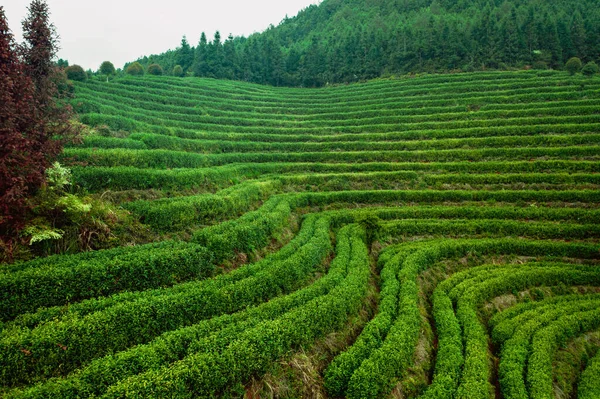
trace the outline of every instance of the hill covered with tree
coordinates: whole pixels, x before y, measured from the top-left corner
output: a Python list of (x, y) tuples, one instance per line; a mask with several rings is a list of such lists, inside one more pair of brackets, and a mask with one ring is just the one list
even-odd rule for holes
[(286, 18), (277, 26), (247, 37), (229, 37), (224, 41), (218, 31), (212, 39), (203, 33), (195, 46), (184, 37), (179, 47), (159, 55), (148, 56), (138, 60), (145, 67), (156, 62), (169, 74), (179, 64), (187, 75), (240, 80), (264, 84), (292, 86), (319, 86), (329, 83), (351, 82), (385, 75), (415, 72), (442, 72), (516, 68), (561, 69), (570, 57), (579, 57), (585, 62), (600, 60), (600, 8), (595, 0), (379, 0), (325, 0), (319, 5), (311, 5), (292, 18)]

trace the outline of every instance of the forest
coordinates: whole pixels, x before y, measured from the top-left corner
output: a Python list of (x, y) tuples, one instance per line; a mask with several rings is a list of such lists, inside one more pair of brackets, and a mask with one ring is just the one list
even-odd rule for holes
[(212, 38), (204, 32), (195, 46), (185, 36), (178, 47), (162, 54), (146, 56), (137, 60), (144, 68), (157, 63), (168, 74), (238, 80), (275, 86), (318, 87), (328, 84), (353, 82), (397, 74), (520, 69), (562, 69), (569, 58), (578, 57), (585, 63), (600, 60), (600, 8), (595, 0), (536, 1), (514, 0), (395, 0), (391, 1), (325, 0), (319, 5), (311, 5), (292, 18), (287, 17), (278, 25), (247, 37), (224, 37), (217, 31)]

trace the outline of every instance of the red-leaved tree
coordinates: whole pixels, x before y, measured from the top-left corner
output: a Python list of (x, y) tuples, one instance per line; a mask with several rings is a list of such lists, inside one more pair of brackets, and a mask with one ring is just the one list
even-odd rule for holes
[(57, 92), (53, 79), (54, 70), (52, 59), (56, 52), (56, 35), (49, 21), (48, 5), (42, 0), (34, 0), (29, 7), (29, 14), (23, 23), (25, 43), (21, 48), (17, 46), (9, 29), (3, 7), (0, 5), (0, 240), (10, 256), (10, 251), (26, 221), (28, 209), (28, 199), (44, 182), (46, 169), (61, 151), (64, 140), (72, 133), (69, 125), (70, 109), (60, 104), (55, 97)]

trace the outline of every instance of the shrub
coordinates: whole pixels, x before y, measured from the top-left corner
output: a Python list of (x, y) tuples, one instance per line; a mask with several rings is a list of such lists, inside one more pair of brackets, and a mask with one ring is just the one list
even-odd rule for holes
[(576, 57), (572, 57), (572, 58), (568, 60), (565, 66), (570, 75), (574, 75), (579, 72), (582, 68), (582, 63), (580, 59)]
[(139, 62), (134, 62), (134, 63), (128, 66), (126, 70), (126, 73), (133, 76), (141, 76), (144, 74), (144, 70), (142, 66)]
[(600, 68), (599, 67), (595, 62), (591, 61), (592, 62), (588, 62), (582, 69), (581, 72), (586, 76), (592, 76), (599, 73), (600, 72)]
[(149, 65), (147, 70), (148, 74), (158, 76), (163, 75), (163, 69), (160, 65), (156, 64), (152, 64), (150, 65)]
[(65, 71), (66, 74), (68, 79), (76, 81), (83, 81), (87, 80), (87, 75), (83, 68), (81, 66), (77, 65), (73, 65), (66, 68)]
[(182, 67), (180, 65), (176, 65), (173, 70), (173, 76), (179, 77), (183, 77), (184, 76), (184, 72)]

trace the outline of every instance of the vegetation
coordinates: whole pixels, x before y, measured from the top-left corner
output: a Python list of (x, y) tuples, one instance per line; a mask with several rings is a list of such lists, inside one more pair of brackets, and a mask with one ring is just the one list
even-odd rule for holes
[(183, 69), (180, 65), (176, 65), (173, 69), (173, 76), (179, 77), (183, 77), (184, 75), (184, 73)]
[(566, 63), (565, 67), (568, 72), (572, 75), (574, 75), (582, 70), (582, 62), (578, 57), (574, 57), (570, 59)]
[(66, 68), (65, 67), (65, 72), (67, 76), (68, 79), (76, 81), (83, 81), (87, 80), (87, 75), (86, 73), (81, 66), (77, 65), (73, 65)]
[[(75, 83), (74, 105), (93, 132), (64, 150), (60, 162), (70, 168), (73, 182), (87, 191), (90, 200), (107, 197), (161, 238), (161, 242), (44, 258), (1, 266), (0, 295), (3, 304), (0, 340), (2, 397), (243, 397), (245, 391), (301, 396), (316, 390), (329, 397), (378, 398), (392, 394), (407, 398), (490, 398), (498, 391), (502, 397), (549, 397), (561, 386), (594, 397), (597, 344), (590, 341), (588, 355), (560, 370), (574, 377), (558, 385), (555, 364), (565, 344), (597, 332), (600, 325), (598, 311), (600, 216), (598, 78), (553, 71), (471, 73), (374, 80), (368, 83), (315, 89), (285, 89), (244, 83), (162, 76), (117, 78), (107, 84), (96, 80)], [(70, 210), (87, 206), (69, 197), (67, 168), (57, 165), (43, 197)], [(294, 388), (281, 386), (296, 364), (289, 356), (302, 356), (313, 371)], [(365, 319), (363, 328), (352, 327), (357, 318)]]
[(142, 65), (138, 62), (134, 62), (136, 63), (131, 64), (126, 68), (126, 72), (128, 75), (137, 76), (142, 76), (144, 73), (144, 69)]
[(7, 262), (56, 253), (69, 253), (149, 240), (149, 232), (126, 211), (111, 205), (99, 198), (88, 196), (72, 184), (71, 171), (55, 161), (66, 143), (80, 142), (79, 133), (89, 130), (73, 120), (73, 113), (68, 103), (74, 86), (66, 78), (82, 81), (86, 79), (86, 74), (77, 64), (69, 67), (66, 61), (53, 62), (58, 43), (54, 26), (49, 21), (49, 8), (44, 0), (33, 0), (29, 6), (29, 13), (23, 24), (25, 44), (15, 45), (7, 24), (3, 9), (0, 7), (1, 88), (2, 92), (0, 151), (0, 261)]
[(107, 83), (108, 81), (110, 76), (114, 75), (116, 72), (114, 65), (109, 61), (104, 61), (100, 66), (98, 71), (101, 75), (105, 75), (107, 79)]
[(148, 74), (158, 76), (163, 75), (164, 72), (161, 66), (157, 64), (152, 64), (150, 65), (149, 65), (147, 70)]
[(585, 65), (582, 69), (582, 73), (587, 76), (592, 76), (597, 74), (600, 73), (600, 68), (595, 62), (591, 61)]
[(281, 86), (315, 87), (333, 83), (352, 82), (393, 74), (443, 72), (522, 68), (551, 69), (560, 70), (574, 56), (586, 63), (592, 61), (599, 62), (600, 17), (596, 1), (590, 0), (576, 0), (540, 2), (514, 0), (500, 1), (469, 0), (465, 1), (438, 0), (392, 1), (324, 0), (318, 5), (311, 5), (293, 18), (286, 18), (277, 26), (247, 37), (223, 37), (218, 31), (211, 39), (204, 32), (193, 47), (185, 37), (179, 47), (161, 54), (144, 57), (138, 60), (145, 66), (158, 62), (169, 75), (178, 64), (184, 72), (195, 76), (237, 80)]
[(41, 0), (34, 0), (29, 7), (29, 12), (23, 23), (25, 45), (17, 47), (7, 24), (3, 8), (0, 6), (0, 90), (2, 97), (0, 132), (0, 258), (11, 260), (20, 241), (18, 236), (27, 228), (36, 228), (31, 223), (30, 216), (33, 206), (28, 200), (45, 182), (45, 172), (62, 150), (63, 144), (72, 138), (74, 131), (69, 122), (71, 114), (70, 108), (66, 107), (57, 99), (58, 91), (56, 83), (57, 72), (51, 60), (57, 51), (55, 28), (49, 23), (49, 12), (47, 4)]
[[(0, 232), (12, 258), (0, 265), (0, 397), (9, 399), (46, 398), (338, 397), (355, 398), (457, 399), (598, 397), (600, 359), (600, 81), (592, 59), (598, 55), (598, 10), (591, 1), (505, 2), (446, 1), (368, 2), (327, 0), (251, 38), (202, 37), (195, 48), (184, 37), (178, 50), (128, 65), (124, 76), (106, 61), (98, 71), (107, 78), (69, 81), (54, 76), (52, 58), (55, 42), (44, 1), (34, 0), (24, 24), (27, 46), (15, 47), (0, 6), (0, 173), (1, 203)], [(325, 85), (411, 71), (453, 71), (448, 74), (399, 75), (344, 85)], [(74, 128), (83, 131), (82, 138), (60, 147)], [(271, 85), (200, 78), (191, 75), (246, 80)], [(70, 103), (80, 119), (68, 123)], [(317, 88), (274, 87), (283, 86), (328, 86)]]

